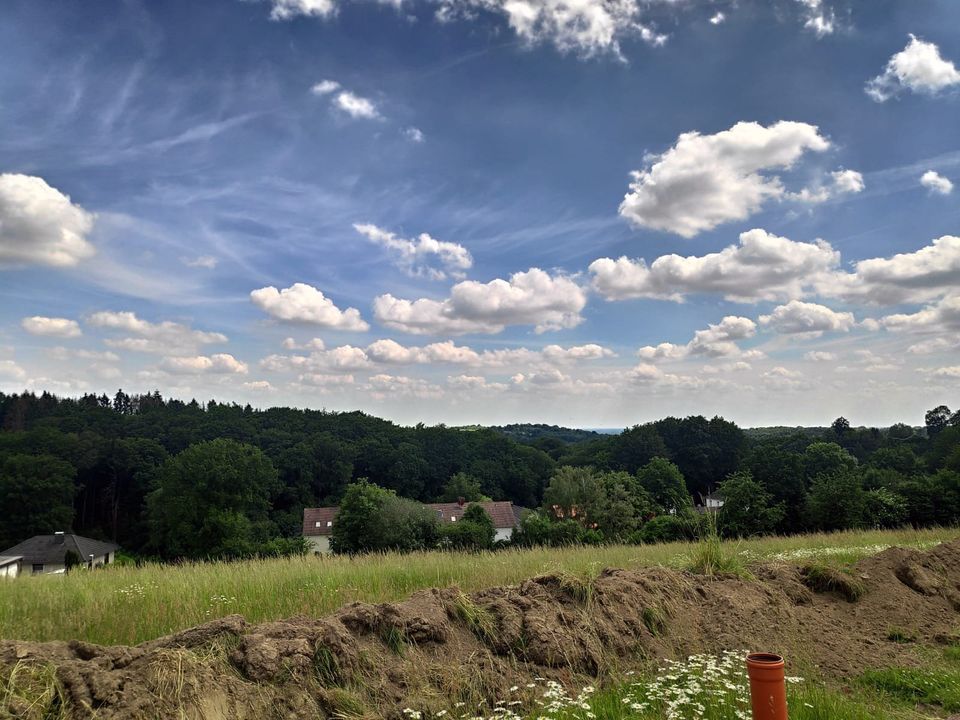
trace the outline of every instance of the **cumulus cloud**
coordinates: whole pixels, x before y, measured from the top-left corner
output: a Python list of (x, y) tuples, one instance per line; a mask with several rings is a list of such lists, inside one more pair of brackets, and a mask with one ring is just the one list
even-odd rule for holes
[(413, 142), (418, 144), (425, 142), (425, 135), (419, 128), (413, 127), (409, 127), (403, 130), (403, 135)]
[(724, 13), (718, 10), (709, 20), (709, 22), (714, 25), (720, 25), (727, 19)]
[(548, 345), (539, 351), (522, 348), (501, 349), (478, 351), (466, 346), (458, 346), (452, 341), (434, 343), (420, 347), (403, 345), (391, 339), (382, 339), (374, 342), (366, 348), (367, 356), (373, 361), (385, 364), (453, 364), (489, 367), (501, 367), (521, 364), (527, 366), (538, 363), (572, 363), (602, 359), (616, 355), (612, 350), (596, 344), (564, 347), (554, 344)]
[(289, 350), (325, 350), (325, 342), (320, 338), (314, 338), (304, 343), (300, 343), (293, 338), (287, 337), (282, 344), (283, 348)]
[(825, 332), (847, 332), (856, 324), (853, 313), (847, 312), (837, 312), (823, 305), (794, 300), (776, 308), (768, 315), (761, 315), (758, 323), (781, 334), (804, 335), (810, 337), (818, 337)]
[(905, 49), (891, 56), (883, 73), (872, 79), (866, 85), (866, 93), (877, 102), (884, 102), (895, 96), (904, 89), (914, 92), (933, 96), (943, 90), (960, 84), (960, 73), (952, 61), (943, 58), (937, 45), (919, 39), (912, 34)]
[(354, 375), (349, 374), (339, 375), (319, 373), (306, 373), (299, 376), (298, 381), (302, 384), (314, 387), (326, 388), (349, 385), (353, 385), (355, 381)]
[(732, 245), (717, 253), (685, 257), (674, 254), (659, 257), (648, 266), (643, 260), (601, 258), (590, 264), (589, 269), (593, 276), (593, 287), (607, 299), (650, 298), (682, 301), (686, 295), (706, 293), (722, 294), (728, 300), (744, 302), (767, 300), (791, 299), (803, 296), (820, 275), (831, 271), (839, 264), (840, 256), (827, 242), (804, 243), (773, 235), (760, 228), (741, 233), (738, 245)]
[(934, 377), (946, 379), (960, 379), (960, 365), (956, 365), (958, 366), (943, 367), (935, 369), (931, 373)]
[(302, 355), (270, 355), (260, 361), (260, 368), (274, 372), (296, 371), (302, 373), (339, 373), (363, 370), (373, 367), (371, 361), (364, 349), (348, 345), (344, 345), (328, 350), (321, 350), (315, 351), (306, 356)]
[(422, 233), (415, 239), (404, 239), (373, 224), (359, 223), (353, 226), (356, 231), (372, 242), (385, 248), (394, 255), (396, 264), (407, 274), (414, 277), (427, 277), (434, 280), (444, 280), (449, 276), (461, 280), (465, 275), (465, 271), (472, 267), (473, 259), (469, 251), (458, 243), (436, 240), (426, 233)]
[(534, 325), (536, 332), (574, 327), (582, 321), (580, 313), (586, 303), (586, 292), (570, 278), (562, 275), (552, 275), (536, 267), (527, 271), (513, 274), (509, 280), (496, 279), (488, 283), (464, 281), (453, 286), (449, 298), (444, 300), (420, 299), (413, 301), (396, 298), (390, 294), (381, 295), (374, 300), (374, 314), (378, 321), (391, 328), (414, 334), (434, 334), (497, 333), (511, 325)]
[(541, 352), (544, 358), (549, 361), (558, 362), (566, 362), (586, 360), (596, 360), (616, 356), (615, 352), (600, 345), (591, 343), (583, 345), (567, 347), (565, 348), (558, 345), (549, 345), (543, 348)]
[(897, 254), (889, 258), (871, 258), (854, 263), (854, 273), (837, 273), (823, 276), (818, 284), (818, 291), (824, 295), (885, 305), (932, 300), (960, 286), (960, 236), (941, 236), (929, 245), (914, 252)]
[(804, 7), (804, 27), (812, 31), (819, 37), (823, 37), (831, 34), (835, 31), (836, 21), (834, 11), (826, 6), (822, 0), (796, 0)]
[(271, 19), (279, 21), (292, 19), (301, 16), (325, 18), (335, 13), (337, 8), (335, 0), (272, 0)]
[(275, 389), (270, 382), (265, 380), (259, 380), (255, 381), (251, 381), (242, 383), (242, 387), (250, 391), (261, 392), (271, 391)]
[(960, 332), (960, 295), (945, 298), (934, 304), (929, 305), (914, 313), (906, 314), (894, 314), (883, 317), (880, 322), (888, 330), (896, 332), (920, 332), (953, 333)]
[(113, 338), (108, 339), (104, 342), (110, 347), (148, 353), (167, 354), (191, 354), (201, 345), (227, 342), (228, 337), (221, 333), (195, 330), (184, 324), (168, 321), (153, 323), (137, 317), (135, 313), (127, 311), (118, 312), (108, 311), (95, 312), (85, 319), (86, 324), (95, 327), (127, 333), (135, 337)]
[(960, 348), (960, 335), (953, 337), (939, 337), (923, 341), (910, 345), (907, 350), (908, 354), (923, 355), (935, 354), (945, 352), (952, 352)]
[(95, 216), (72, 202), (69, 197), (46, 183), (42, 178), (18, 174), (0, 174), (0, 268), (35, 264), (62, 267), (73, 266), (95, 254), (95, 248), (87, 239), (94, 226)]
[(26, 371), (15, 362), (12, 360), (0, 360), (0, 380), (11, 380), (18, 381), (25, 380), (27, 376)]
[(779, 177), (767, 171), (789, 169), (806, 151), (821, 152), (831, 147), (829, 141), (820, 135), (816, 126), (800, 122), (781, 121), (767, 127), (755, 122), (741, 122), (728, 129), (712, 135), (704, 135), (696, 131), (681, 134), (674, 146), (662, 154), (650, 157), (646, 168), (632, 173), (633, 180), (619, 208), (620, 214), (635, 225), (674, 233), (689, 238), (726, 222), (745, 219), (759, 210), (766, 201), (782, 198), (786, 192)]
[(922, 175), (920, 181), (921, 185), (927, 188), (932, 192), (943, 195), (947, 195), (951, 193), (953, 189), (953, 183), (947, 178), (932, 170), (929, 170)]
[(826, 351), (810, 351), (804, 354), (804, 358), (812, 362), (832, 362), (838, 359), (837, 358), (836, 354)]
[(442, 388), (423, 379), (404, 376), (395, 376), (387, 374), (379, 374), (370, 377), (366, 389), (374, 399), (380, 400), (398, 397), (411, 397), (421, 399), (437, 399), (443, 397), (444, 393)]
[(369, 329), (369, 325), (362, 319), (358, 310), (352, 307), (342, 311), (318, 289), (305, 283), (295, 283), (291, 287), (280, 290), (272, 286), (257, 289), (250, 293), (251, 300), (262, 310), (276, 319), (285, 322), (311, 324), (332, 329), (361, 332)]
[(311, 93), (318, 96), (324, 96), (335, 92), (341, 88), (340, 83), (333, 80), (326, 79), (317, 83), (311, 87)]
[(23, 318), (21, 325), (25, 331), (33, 335), (67, 338), (73, 338), (81, 336), (82, 332), (78, 323), (72, 319), (38, 316)]
[(355, 119), (376, 119), (380, 117), (380, 114), (375, 103), (369, 99), (358, 95), (348, 90), (343, 90), (334, 97), (333, 104), (335, 108)]
[(667, 38), (642, 21), (641, 4), (635, 0), (579, 0), (575, 2), (560, 0), (442, 0), (436, 17), (443, 22), (458, 17), (472, 17), (478, 9), (503, 16), (516, 35), (529, 44), (551, 43), (561, 52), (572, 52), (584, 57), (608, 54), (620, 57), (620, 42), (627, 37), (637, 37), (654, 46), (665, 44)]
[(753, 337), (756, 332), (756, 325), (751, 319), (737, 316), (726, 316), (718, 324), (710, 324), (707, 329), (696, 331), (693, 338), (685, 346), (671, 343), (661, 343), (656, 346), (646, 346), (639, 349), (638, 355), (641, 359), (650, 361), (665, 360), (677, 360), (693, 356), (722, 357), (734, 357), (743, 354), (736, 341)]
[(159, 366), (164, 370), (174, 374), (191, 375), (214, 374), (245, 374), (249, 371), (247, 364), (238, 360), (232, 355), (223, 353), (206, 356), (164, 357)]

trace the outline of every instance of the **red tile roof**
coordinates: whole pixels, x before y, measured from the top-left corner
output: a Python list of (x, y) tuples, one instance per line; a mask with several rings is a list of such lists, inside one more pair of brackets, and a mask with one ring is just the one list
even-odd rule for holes
[[(335, 507), (304, 508), (303, 535), (308, 536), (326, 536), (331, 534), (334, 520), (339, 508)], [(519, 523), (519, 510), (510, 501), (477, 502), (491, 517), (495, 528), (499, 529), (516, 527)], [(457, 503), (447, 503), (425, 504), (426, 507), (437, 512), (439, 521), (443, 523), (451, 523), (460, 519), (469, 505), (475, 503), (467, 503), (462, 506)]]

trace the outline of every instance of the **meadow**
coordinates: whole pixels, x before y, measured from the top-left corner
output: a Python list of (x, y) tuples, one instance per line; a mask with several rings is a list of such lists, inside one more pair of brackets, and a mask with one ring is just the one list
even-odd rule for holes
[[(114, 566), (94, 571), (75, 571), (66, 575), (26, 577), (0, 583), (0, 638), (37, 641), (77, 639), (100, 644), (134, 644), (237, 612), (253, 623), (301, 614), (316, 616), (327, 614), (352, 601), (381, 602), (397, 600), (423, 588), (457, 586), (465, 591), (515, 583), (545, 572), (562, 571), (580, 576), (595, 574), (605, 567), (633, 568), (658, 565), (687, 568), (698, 548), (696, 542), (653, 545), (516, 549), (487, 553), (424, 552), (403, 555), (383, 554), (354, 557), (310, 557), (169, 565)], [(960, 536), (960, 528), (939, 528), (922, 530), (862, 531), (751, 539), (724, 543), (725, 552), (748, 561), (772, 560), (801, 563), (817, 557), (846, 563), (893, 545), (925, 548)]]

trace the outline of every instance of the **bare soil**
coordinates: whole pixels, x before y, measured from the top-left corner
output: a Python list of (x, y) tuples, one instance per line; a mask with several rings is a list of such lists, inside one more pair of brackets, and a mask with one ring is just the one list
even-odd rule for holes
[[(486, 699), (514, 697), (524, 700), (524, 685), (539, 676), (574, 685), (601, 681), (610, 674), (693, 653), (740, 649), (782, 652), (796, 669), (832, 678), (853, 676), (867, 667), (916, 664), (918, 646), (955, 642), (960, 600), (960, 540), (924, 552), (893, 548), (857, 563), (852, 576), (863, 584), (866, 592), (854, 602), (835, 592), (814, 592), (801, 568), (786, 564), (753, 567), (755, 579), (694, 575), (657, 567), (636, 571), (608, 569), (589, 581), (556, 574), (542, 575), (515, 586), (492, 588), (467, 596), (454, 589), (420, 591), (399, 604), (352, 604), (324, 618), (297, 617), (253, 626), (234, 615), (134, 647), (104, 647), (76, 641), (43, 643), (0, 641), (0, 666), (4, 671), (53, 666), (64, 696), (63, 707), (67, 718), (224, 720), (234, 718), (400, 717), (405, 706), (435, 711), (461, 701), (475, 706)], [(0, 717), (32, 717), (26, 702), (11, 696), (0, 709)], [(890, 639), (892, 629), (905, 630), (916, 641), (905, 643)]]

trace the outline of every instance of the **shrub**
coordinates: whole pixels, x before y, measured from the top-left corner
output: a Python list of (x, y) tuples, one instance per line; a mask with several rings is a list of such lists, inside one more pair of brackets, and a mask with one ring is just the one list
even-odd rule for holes
[(642, 543), (647, 544), (681, 541), (688, 538), (690, 534), (690, 527), (688, 522), (684, 519), (675, 515), (660, 515), (647, 522), (640, 531), (639, 536)]

